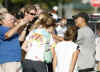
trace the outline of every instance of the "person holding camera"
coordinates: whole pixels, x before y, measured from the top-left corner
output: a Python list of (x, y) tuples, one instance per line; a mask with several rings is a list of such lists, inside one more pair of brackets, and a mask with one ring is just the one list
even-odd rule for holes
[(0, 16), (2, 16), (0, 20), (1, 21), (0, 30), (0, 72), (21, 72), (23, 71), (19, 69), (21, 69), (21, 52), (20, 41), (22, 41), (22, 37), (19, 36), (18, 30), (22, 27), (26, 25), (28, 21), (27, 21), (24, 19), (20, 21), (21, 22), (16, 25), (15, 24), (16, 20), (14, 16), (9, 13), (5, 13)]

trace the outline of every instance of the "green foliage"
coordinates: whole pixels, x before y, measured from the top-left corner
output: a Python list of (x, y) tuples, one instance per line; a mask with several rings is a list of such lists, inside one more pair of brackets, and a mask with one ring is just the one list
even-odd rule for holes
[(0, 0), (0, 3), (3, 3), (4, 0)]
[(17, 3), (24, 2), (26, 0), (11, 0), (12, 3)]
[(71, 3), (73, 1), (71, 0), (62, 0), (66, 3)]
[[(72, 0), (7, 0), (8, 1), (8, 8), (11, 9), (12, 9), (12, 6), (14, 10), (15, 6), (17, 8), (21, 7), (22, 4), (25, 5), (32, 3), (33, 4), (39, 4), (45, 9), (50, 9), (54, 6), (59, 4), (57, 3), (64, 3), (62, 4), (72, 2)], [(7, 1), (5, 0), (0, 0), (0, 3), (4, 3), (4, 1)], [(10, 2), (10, 6), (9, 4)], [(11, 6), (11, 4), (12, 4), (12, 5)]]

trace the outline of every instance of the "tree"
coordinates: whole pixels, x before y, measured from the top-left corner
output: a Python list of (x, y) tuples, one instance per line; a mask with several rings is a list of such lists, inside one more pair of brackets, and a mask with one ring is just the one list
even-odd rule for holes
[(0, 3), (3, 3), (4, 0), (0, 0)]
[(72, 0), (63, 0), (64, 3), (72, 3)]
[(24, 2), (26, 0), (9, 0), (13, 3), (15, 3)]

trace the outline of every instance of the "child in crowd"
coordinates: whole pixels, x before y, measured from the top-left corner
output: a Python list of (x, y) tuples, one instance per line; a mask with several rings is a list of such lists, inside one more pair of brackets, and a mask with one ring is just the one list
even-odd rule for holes
[(57, 26), (56, 28), (57, 34), (57, 36), (62, 37), (64, 37), (64, 33), (66, 32), (67, 28), (67, 19), (66, 18), (62, 18), (57, 24), (56, 22)]
[(97, 72), (100, 72), (100, 23), (98, 23), (96, 27), (96, 31), (98, 36), (96, 39), (96, 55), (97, 67)]
[(58, 43), (55, 48), (55, 54), (53, 62), (53, 67), (55, 72), (74, 72), (77, 59), (79, 53), (79, 49), (77, 47), (79, 46), (72, 41), (74, 40), (76, 33), (76, 27), (69, 27), (65, 34), (64, 35), (64, 40)]

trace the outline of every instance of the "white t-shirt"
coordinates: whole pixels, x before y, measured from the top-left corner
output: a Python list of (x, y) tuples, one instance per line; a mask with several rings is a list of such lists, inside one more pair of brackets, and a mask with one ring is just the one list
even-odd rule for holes
[(100, 61), (100, 37), (97, 37), (96, 40), (96, 60), (99, 61)]
[[(44, 57), (45, 47), (47, 42), (48, 42), (50, 47), (53, 43), (54, 42), (52, 36), (49, 34), (51, 33), (49, 33), (44, 29), (38, 29), (34, 31), (32, 31), (30, 32), (26, 39), (28, 42), (28, 46), (27, 44), (28, 48), (27, 46), (28, 50), (28, 53), (27, 51), (25, 58), (26, 59), (37, 61), (44, 61)], [(39, 39), (35, 40), (34, 37), (35, 33), (37, 33), (41, 35), (41, 37)], [(48, 38), (51, 40), (47, 41), (47, 39)], [(49, 38), (49, 36), (50, 36), (50, 37)]]
[(72, 59), (73, 52), (77, 51), (76, 50), (78, 45), (71, 41), (63, 41), (59, 43), (58, 43), (55, 49), (56, 54), (57, 58), (57, 61), (56, 72), (69, 72), (69, 69)]

